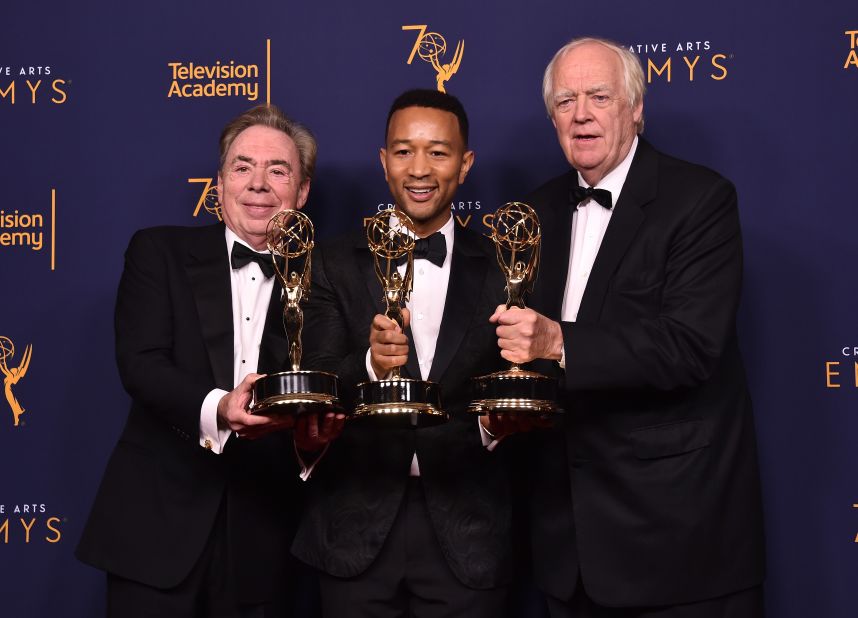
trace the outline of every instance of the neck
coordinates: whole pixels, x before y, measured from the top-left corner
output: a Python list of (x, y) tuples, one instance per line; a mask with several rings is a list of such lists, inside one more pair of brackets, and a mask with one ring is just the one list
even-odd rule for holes
[(439, 231), (449, 221), (452, 216), (451, 212), (448, 217), (440, 221), (414, 222), (414, 232), (418, 238), (425, 238)]

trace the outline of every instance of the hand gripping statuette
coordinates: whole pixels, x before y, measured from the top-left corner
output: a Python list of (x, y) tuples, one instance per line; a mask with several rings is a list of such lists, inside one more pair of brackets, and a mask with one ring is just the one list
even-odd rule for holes
[[(385, 315), (404, 330), (403, 305), (409, 299), (413, 281), (413, 252), (415, 241), (414, 226), (407, 214), (391, 209), (387, 209), (376, 214), (367, 225), (367, 236), (369, 248), (373, 256), (375, 271), (383, 289), (386, 308)], [(388, 378), (359, 384), (354, 417), (393, 417), (406, 418), (412, 425), (430, 425), (446, 422), (449, 416), (441, 409), (440, 386), (433, 382), (400, 377), (400, 367), (395, 367)], [(396, 264), (404, 258), (406, 264), (401, 274)]]
[[(507, 297), (506, 307), (525, 308), (524, 296), (530, 292), (537, 275), (540, 253), (541, 232), (538, 218), (534, 210), (526, 204), (518, 202), (510, 202), (499, 208), (494, 214), (491, 237), (495, 245), (498, 264), (505, 276)], [(555, 379), (538, 373), (522, 369), (518, 364), (512, 363), (510, 369), (472, 379), (473, 400), (468, 411), (479, 415), (491, 412), (515, 412), (543, 416), (558, 412), (555, 404), (557, 384)]]
[[(268, 375), (256, 381), (254, 385), (254, 405), (251, 412), (270, 415), (279, 414), (297, 415), (303, 412), (339, 408), (338, 379), (335, 375), (325, 372), (300, 370), (302, 351), (301, 335), (303, 324), (303, 312), (300, 305), (301, 301), (310, 295), (311, 254), (314, 243), (314, 228), (308, 216), (297, 210), (286, 210), (278, 213), (269, 221), (266, 232), (268, 249), (271, 253), (277, 278), (283, 288), (283, 323), (287, 337), (291, 370)], [(300, 273), (289, 270), (290, 260), (306, 256)]]

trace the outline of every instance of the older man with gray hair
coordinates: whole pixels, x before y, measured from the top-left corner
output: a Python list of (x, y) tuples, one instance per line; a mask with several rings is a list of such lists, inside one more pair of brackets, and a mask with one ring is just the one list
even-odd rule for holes
[(499, 307), (493, 316), (502, 357), (514, 362), (552, 361), (560, 380), (560, 404), (567, 411), (558, 427), (535, 436), (533, 515), (534, 572), (554, 617), (646, 618), (761, 617), (764, 556), (760, 489), (752, 408), (736, 334), (736, 315), (742, 282), (742, 248), (734, 185), (714, 171), (660, 153), (642, 138), (644, 78), (638, 58), (628, 50), (605, 39), (576, 39), (559, 50), (545, 70), (544, 100), (563, 151), (573, 169), (538, 188), (528, 200), (542, 220), (544, 264), (529, 309)]

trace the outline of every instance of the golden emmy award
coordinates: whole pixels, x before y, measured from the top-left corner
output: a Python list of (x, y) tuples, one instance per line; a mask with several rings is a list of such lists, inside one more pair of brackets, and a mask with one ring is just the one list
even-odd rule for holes
[[(514, 307), (525, 308), (524, 296), (530, 292), (537, 275), (540, 253), (541, 232), (538, 218), (532, 207), (520, 202), (510, 202), (499, 208), (494, 214), (491, 237), (495, 244), (497, 260), (506, 280), (507, 308)], [(517, 363), (512, 363), (510, 369), (472, 379), (473, 399), (468, 411), (479, 415), (491, 412), (513, 412), (540, 415), (547, 415), (558, 411), (555, 404), (557, 386), (556, 379), (523, 369)]]
[[(293, 414), (339, 407), (337, 376), (326, 372), (301, 370), (303, 312), (299, 303), (310, 295), (311, 253), (314, 243), (314, 228), (308, 216), (297, 210), (286, 210), (278, 213), (269, 221), (266, 232), (268, 248), (271, 252), (277, 278), (283, 288), (283, 322), (287, 337), (291, 370), (268, 375), (255, 381), (253, 413), (276, 414)], [(301, 273), (289, 270), (289, 261), (306, 255)], [(282, 266), (279, 262), (278, 257), (282, 259)]]
[[(385, 315), (404, 330), (403, 307), (410, 295), (413, 279), (413, 253), (415, 238), (413, 223), (404, 213), (389, 209), (376, 214), (367, 225), (367, 236), (369, 248), (373, 255), (375, 270), (383, 289), (386, 306)], [(444, 422), (449, 418), (441, 407), (439, 385), (432, 382), (400, 377), (400, 367), (394, 367), (389, 378), (359, 384), (355, 417), (408, 415), (409, 420), (422, 424), (434, 424)], [(406, 259), (404, 272), (400, 273), (396, 263), (402, 258)]]

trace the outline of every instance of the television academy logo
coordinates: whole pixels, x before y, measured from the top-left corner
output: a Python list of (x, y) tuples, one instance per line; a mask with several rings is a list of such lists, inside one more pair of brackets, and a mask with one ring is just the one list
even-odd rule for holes
[[(225, 60), (217, 59), (206, 62), (171, 60), (166, 63), (169, 77), (169, 83), (166, 97), (170, 99), (229, 98), (229, 97), (242, 98), (252, 102), (259, 101), (263, 94), (266, 103), (270, 103), (271, 40), (267, 39), (263, 77), (259, 63), (245, 63), (237, 62), (233, 59)], [(260, 86), (264, 76), (265, 92), (260, 93)]]
[(32, 344), (27, 345), (18, 360), (14, 361), (16, 349), (12, 340), (5, 336), (0, 336), (0, 372), (3, 378), (3, 390), (6, 402), (12, 413), (13, 425), (17, 427), (21, 424), (20, 419), (25, 410), (12, 390), (27, 374), (32, 357)]
[(435, 72), (436, 87), (438, 91), (446, 93), (445, 83), (449, 81), (459, 70), (462, 60), (464, 49), (464, 39), (458, 42), (450, 62), (443, 62), (448, 50), (447, 41), (439, 32), (427, 32), (427, 24), (420, 25), (405, 25), (400, 28), (404, 31), (417, 30), (417, 37), (405, 64), (411, 65), (416, 55), (425, 62), (431, 65)]
[(49, 215), (28, 209), (18, 208), (12, 210), (0, 209), (0, 251), (16, 251), (19, 246), (40, 254), (49, 249), (51, 260), (50, 268), (53, 272), (56, 268), (56, 242), (57, 228), (56, 224), (57, 190), (51, 188), (51, 206)]
[(853, 68), (858, 69), (858, 30), (848, 30), (844, 33), (849, 40), (849, 52), (843, 66), (844, 69)]

